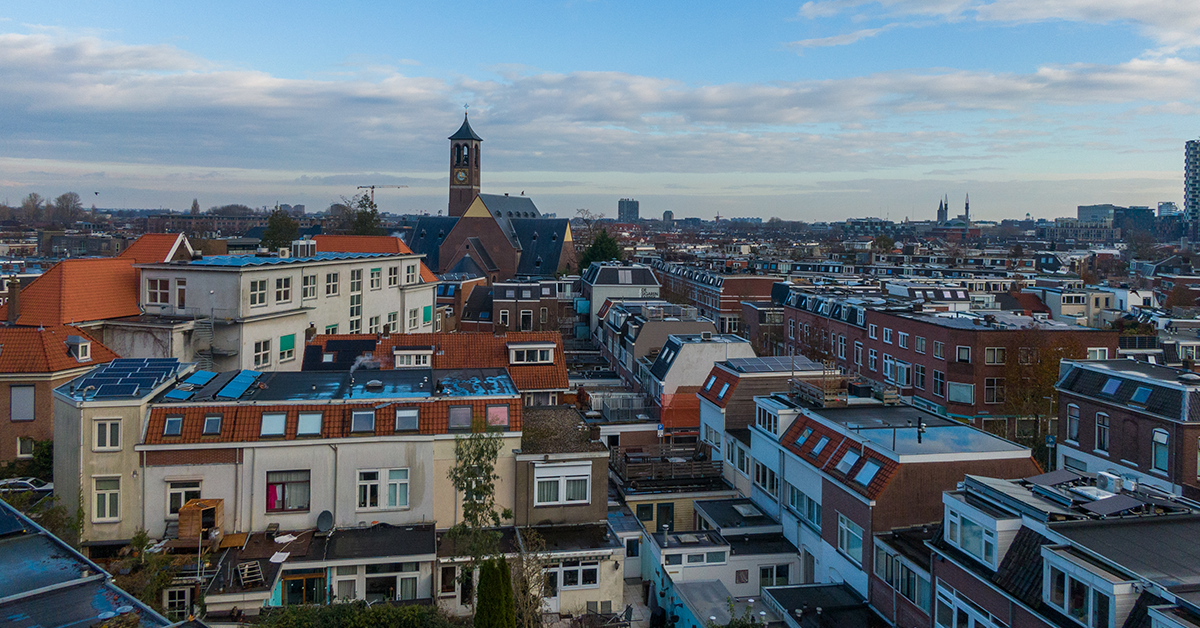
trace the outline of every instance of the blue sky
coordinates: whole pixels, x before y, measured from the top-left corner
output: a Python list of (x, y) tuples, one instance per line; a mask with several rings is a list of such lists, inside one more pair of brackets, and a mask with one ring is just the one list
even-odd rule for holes
[(542, 210), (571, 216), (581, 206), (614, 216), (618, 197), (641, 199), (643, 214), (754, 216), (833, 221), (850, 216), (931, 218), (943, 193), (957, 206), (969, 191), (975, 215), (986, 218), (1072, 215), (1076, 204), (1182, 202), (1182, 142), (1200, 135), (1200, 11), (1193, 0), (817, 0), (805, 2), (597, 2), (291, 3), (8, 2), (0, 10), (0, 201), (75, 190), (104, 207), (187, 207), (195, 196), (202, 205), (302, 203), (316, 210), (366, 184), (408, 184), (377, 196), (384, 211), (435, 213), (446, 206), (448, 141), (468, 103), (474, 128), (484, 139), (484, 191), (532, 194)]

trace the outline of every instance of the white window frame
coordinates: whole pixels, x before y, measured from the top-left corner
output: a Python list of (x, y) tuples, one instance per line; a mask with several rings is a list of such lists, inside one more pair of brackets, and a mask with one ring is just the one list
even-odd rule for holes
[[(297, 436), (321, 436), (323, 427), (323, 412), (319, 411), (313, 412), (301, 412), (298, 414), (297, 429)], [(315, 429), (313, 429), (313, 422), (315, 416)]]
[[(864, 532), (863, 528), (842, 514), (838, 512), (838, 551), (845, 557), (853, 563), (860, 566), (863, 564), (864, 541)], [(857, 538), (858, 542), (858, 555), (855, 557), (850, 546), (850, 538)]]
[(302, 300), (307, 300), (316, 298), (317, 294), (317, 275), (302, 275)]
[[(1167, 431), (1162, 429), (1154, 429), (1152, 432), (1151, 451), (1150, 466), (1151, 471), (1163, 474), (1168, 473), (1170, 459), (1169, 440), (1169, 435)], [(1159, 466), (1159, 456), (1160, 450), (1162, 455), (1162, 467)]]
[[(100, 475), (92, 477), (93, 496), (92, 501), (92, 521), (98, 523), (117, 522), (121, 520), (120, 489), (121, 475)], [(118, 488), (112, 489), (99, 489), (99, 481), (115, 480)], [(104, 496), (104, 515), (100, 513), (101, 496)]]
[[(947, 507), (945, 515), (948, 529), (948, 533), (945, 537), (950, 544), (992, 569), (997, 568), (998, 552), (997, 533), (991, 524), (981, 522), (976, 518)], [(974, 548), (969, 547), (962, 542), (963, 531), (966, 524), (980, 528), (980, 542), (977, 553)]]
[(412, 308), (409, 310), (408, 323), (408, 329), (413, 330), (417, 328), (419, 324), (420, 316), (420, 308)]
[[(22, 436), (16, 436), (16, 459), (31, 459), (33, 458), (36, 446), (36, 441), (32, 437)], [(22, 450), (28, 442), (28, 451), (26, 452)]]
[(399, 286), (399, 266), (389, 266), (388, 269), (388, 287), (395, 287)]
[(877, 332), (878, 328), (877, 325), (872, 323), (868, 327), (868, 334), (870, 339), (877, 339)]
[(170, 304), (170, 279), (162, 278), (151, 278), (147, 280), (147, 304), (166, 306)]
[[(956, 348), (956, 362), (961, 363), (971, 363), (971, 347), (968, 345), (958, 345)], [(966, 358), (964, 361), (962, 358), (964, 354), (964, 349)]]
[(417, 282), (417, 272), (418, 264), (408, 264), (405, 268), (405, 278), (404, 285), (409, 285)]
[(336, 272), (326, 273), (325, 284), (325, 297), (336, 296), (339, 294), (340, 286), (340, 273)]
[(262, 307), (267, 305), (267, 279), (255, 279), (250, 281), (249, 294), (249, 301), (250, 307)]
[(377, 290), (382, 289), (382, 267), (378, 268), (373, 268), (369, 270), (369, 288), (372, 290)]
[(270, 366), (271, 362), (271, 339), (266, 339), (254, 342), (254, 348), (253, 359), (255, 368)]
[(1002, 365), (1006, 364), (1006, 347), (987, 347), (985, 350), (985, 365)]
[(292, 288), (291, 277), (278, 277), (275, 281), (275, 299), (276, 303), (289, 303), (292, 299)]
[[(409, 468), (361, 469), (357, 470), (356, 481), (356, 511), (383, 511), (406, 510), (411, 507), (411, 473)], [(375, 505), (363, 505), (364, 488), (368, 497), (372, 495), (371, 488), (374, 488)], [(375, 480), (363, 480), (363, 473), (375, 473)], [(393, 488), (395, 488), (396, 504), (390, 504)], [(404, 487), (402, 503), (400, 498), (401, 494), (400, 486)], [(401, 477), (392, 478), (393, 472)]]
[[(582, 464), (576, 463), (559, 464), (535, 464), (534, 473), (534, 485), (533, 489), (534, 507), (590, 504), (592, 485), (592, 466), (586, 463)], [(569, 499), (567, 492), (567, 482), (577, 482), (581, 480), (585, 482), (586, 495), (585, 499)], [(555, 493), (556, 497), (552, 500), (542, 500), (541, 484), (552, 482), (556, 483)]]
[[(102, 418), (94, 421), (92, 450), (97, 452), (112, 451), (121, 451), (121, 420), (118, 418)], [(104, 435), (105, 444), (101, 447), (100, 442), (102, 432)], [(113, 444), (114, 429), (115, 427), (116, 445)]]
[[(178, 509), (173, 513), (171, 512), (173, 499), (177, 494), (179, 497), (179, 506), (181, 507), (189, 501), (188, 494), (193, 492), (195, 495), (194, 499), (200, 499), (203, 487), (201, 479), (192, 479), (174, 478), (166, 481), (167, 496), (166, 507), (166, 515), (167, 519), (178, 519)], [(195, 484), (195, 486), (176, 486), (184, 484)]]

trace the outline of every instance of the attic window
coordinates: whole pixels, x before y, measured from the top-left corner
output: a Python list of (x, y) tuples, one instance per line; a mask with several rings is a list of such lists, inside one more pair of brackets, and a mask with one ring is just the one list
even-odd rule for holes
[(333, 353), (327, 352), (322, 354), (322, 363), (333, 363), (335, 360), (335, 354)]
[(710, 376), (710, 378), (705, 386), (705, 391), (710, 391), (716, 380), (715, 374), (714, 376)]
[(79, 362), (91, 361), (90, 350), (91, 341), (80, 336), (70, 335), (65, 342), (70, 356), (75, 358)]
[(854, 481), (864, 486), (868, 486), (880, 469), (880, 464), (874, 460), (866, 460), (861, 468), (854, 478)]
[(729, 383), (724, 383), (721, 388), (718, 394), (718, 399), (723, 399), (729, 388)]
[(850, 471), (860, 458), (860, 454), (855, 451), (851, 450), (846, 452), (841, 461), (837, 464), (836, 469), (841, 473), (846, 474)]
[(1138, 387), (1131, 398), (1131, 402), (1133, 403), (1145, 405), (1153, 389), (1146, 387)]
[(1107, 395), (1115, 395), (1120, 385), (1121, 380), (1114, 378), (1109, 378), (1103, 387), (1101, 393)]
[(812, 428), (805, 428), (801, 435), (796, 439), (795, 443), (797, 447), (803, 445), (806, 440), (811, 436), (813, 432)]

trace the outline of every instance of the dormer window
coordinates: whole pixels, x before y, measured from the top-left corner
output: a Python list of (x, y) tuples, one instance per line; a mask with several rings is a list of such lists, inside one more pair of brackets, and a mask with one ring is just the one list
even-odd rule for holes
[(72, 335), (67, 337), (66, 342), (68, 349), (68, 354), (79, 362), (86, 362), (91, 360), (90, 349), (91, 341), (79, 336)]
[(1087, 628), (1110, 628), (1124, 624), (1126, 617), (1118, 616), (1114, 599), (1136, 597), (1134, 582), (1124, 575), (1088, 559), (1067, 547), (1042, 546), (1043, 566), (1043, 601)]
[(511, 343), (508, 345), (510, 356), (510, 364), (516, 365), (521, 364), (549, 364), (554, 362), (554, 343), (534, 343)]

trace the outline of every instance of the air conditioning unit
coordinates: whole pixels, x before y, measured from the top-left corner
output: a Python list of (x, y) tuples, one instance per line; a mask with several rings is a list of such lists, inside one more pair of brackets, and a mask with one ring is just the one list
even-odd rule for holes
[(1096, 488), (1115, 494), (1120, 493), (1123, 487), (1123, 478), (1114, 474), (1103, 472), (1098, 472), (1096, 479)]
[(700, 335), (702, 340), (711, 340), (712, 338), (712, 332), (706, 331), (702, 331)]

